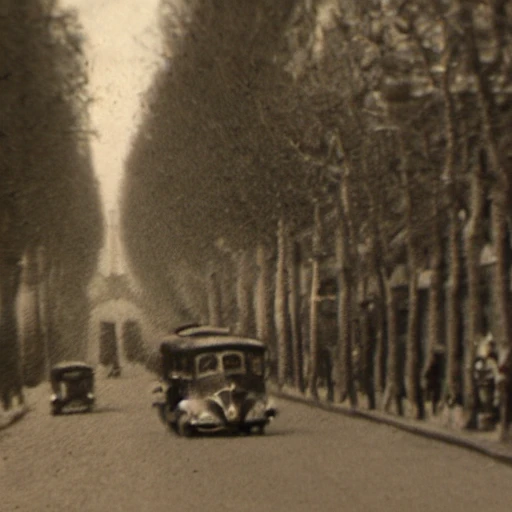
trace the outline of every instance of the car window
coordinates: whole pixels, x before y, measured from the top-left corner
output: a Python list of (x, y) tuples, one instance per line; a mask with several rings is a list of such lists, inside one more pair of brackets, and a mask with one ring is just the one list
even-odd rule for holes
[(174, 369), (171, 373), (177, 376), (188, 377), (192, 373), (190, 364), (191, 362), (190, 358), (185, 355), (180, 355), (175, 358), (174, 364)]
[(264, 375), (263, 374), (263, 357), (259, 355), (252, 354), (248, 354), (248, 361), (249, 371), (254, 374), (260, 376)]
[(74, 379), (78, 379), (82, 378), (85, 374), (77, 370), (73, 371), (71, 370), (62, 374), (62, 379), (70, 379), (70, 380)]
[(243, 369), (243, 362), (242, 358), (239, 354), (233, 353), (225, 354), (222, 359), (224, 371), (230, 372), (231, 371), (239, 371)]
[(215, 372), (218, 368), (218, 360), (215, 354), (205, 354), (200, 357), (198, 363), (198, 373)]

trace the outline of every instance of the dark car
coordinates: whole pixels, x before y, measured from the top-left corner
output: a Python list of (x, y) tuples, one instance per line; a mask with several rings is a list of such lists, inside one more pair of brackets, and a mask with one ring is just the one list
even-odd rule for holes
[(90, 412), (93, 408), (95, 402), (94, 385), (94, 368), (86, 363), (78, 361), (65, 361), (57, 364), (51, 369), (50, 378), (52, 393), (50, 401), (51, 405), (51, 414), (56, 415), (66, 411), (77, 410)]
[(249, 434), (254, 429), (263, 434), (266, 426), (276, 414), (276, 409), (272, 406), (266, 393), (265, 378), (265, 345), (258, 340), (231, 335), (227, 329), (194, 325), (178, 329), (175, 334), (162, 342), (160, 347), (162, 384), (155, 391), (159, 396), (153, 405), (158, 408), (160, 418), (180, 435), (188, 436), (196, 432), (216, 432), (221, 431), (245, 433)]

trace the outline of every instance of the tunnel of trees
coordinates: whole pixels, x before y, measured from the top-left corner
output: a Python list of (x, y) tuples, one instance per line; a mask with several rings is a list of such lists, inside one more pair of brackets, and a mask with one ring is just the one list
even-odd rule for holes
[[(291, 81), (281, 66), (279, 35), (288, 17), (292, 2), (255, 2), (242, 5), (234, 1), (215, 5), (209, 2), (187, 3), (182, 12), (171, 7), (174, 3), (161, 3), (161, 22), (165, 45), (172, 54), (168, 67), (159, 72), (145, 101), (147, 112), (127, 165), (122, 216), (125, 223), (125, 240), (134, 263), (133, 270), (148, 286), (151, 303), (162, 312), (174, 310), (175, 317), (184, 320), (208, 317), (208, 303), (203, 288), (206, 274), (232, 274), (240, 251), (247, 250), (272, 237), (277, 219), (283, 210), (288, 209), (298, 224), (308, 212), (308, 193), (303, 185), (304, 167), (291, 146), (286, 145), (273, 104), (284, 100)], [(183, 32), (177, 39), (175, 20), (184, 20)], [(228, 317), (231, 308), (228, 303), (222, 312)], [(246, 59), (245, 50), (250, 45), (251, 55)]]
[(45, 378), (49, 365), (61, 359), (83, 357), (86, 343), (88, 315), (87, 285), (96, 265), (104, 233), (99, 193), (93, 172), (89, 143), (90, 129), (87, 111), (89, 100), (85, 59), (82, 49), (82, 37), (76, 14), (58, 9), (56, 2), (48, 0), (0, 0), (0, 347), (0, 396), (4, 409), (10, 409), (14, 398), (23, 402), (22, 385), (35, 385)]
[[(511, 68), (511, 8), (508, 2), (329, 0), (186, 2), (182, 6), (163, 0), (160, 7), (165, 63), (145, 96), (145, 117), (128, 160), (123, 192), (123, 235), (132, 271), (146, 285), (148, 306), (172, 326), (188, 320), (227, 324), (244, 333), (255, 333), (269, 343), (280, 387), (287, 383), (318, 397), (318, 385), (330, 360), (337, 400), (356, 404), (364, 396), (369, 407), (424, 418), (428, 371), (439, 354), (443, 353), (442, 401), (449, 408), (462, 407), (467, 426), (473, 426), (477, 404), (472, 368), (480, 338), (490, 329), (503, 354), (511, 346), (510, 245)], [(322, 336), (326, 296), (321, 290), (326, 267), (334, 280), (334, 332)], [(502, 431), (506, 433), (510, 416), (510, 377), (502, 392)]]

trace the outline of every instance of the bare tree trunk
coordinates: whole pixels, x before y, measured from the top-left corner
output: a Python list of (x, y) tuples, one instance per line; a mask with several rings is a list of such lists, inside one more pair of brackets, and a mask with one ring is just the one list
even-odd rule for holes
[(62, 277), (61, 263), (57, 260), (53, 260), (50, 265), (48, 280), (48, 342), (48, 349), (50, 365), (51, 366), (58, 362), (62, 357), (62, 341), (61, 312), (61, 299), (59, 293), (59, 283)]
[[(352, 406), (357, 406), (357, 400), (353, 380), (351, 327), (352, 329), (352, 283), (350, 282), (349, 271), (340, 261), (341, 266), (341, 270), (338, 270), (338, 298), (337, 302), (338, 310), (338, 330), (339, 350), (338, 375), (337, 383), (339, 398), (342, 402), (347, 395)], [(342, 238), (338, 235), (337, 244)]]
[(370, 326), (371, 321), (367, 303), (365, 304), (360, 315), (361, 349), (361, 365), (362, 385), (363, 391), (367, 398), (367, 406), (370, 411), (376, 408), (374, 377), (373, 356), (373, 351), (375, 344), (371, 337), (373, 333)]
[(374, 387), (376, 407), (383, 408), (383, 400), (386, 384), (386, 348), (387, 334), (386, 311), (386, 291), (385, 282), (382, 269), (384, 266), (383, 258), (384, 254), (382, 247), (385, 245), (382, 240), (382, 234), (380, 230), (380, 217), (374, 194), (368, 184), (363, 182), (370, 201), (370, 210), (372, 229), (372, 271), (378, 287), (378, 296), (374, 302), (375, 340), (375, 353), (373, 362), (374, 368)]
[[(424, 415), (424, 407), (420, 384), (421, 366), (420, 339), (419, 334), (419, 302), (418, 279), (418, 273), (417, 269), (411, 268), (409, 279), (408, 304), (408, 318), (406, 348), (406, 382), (407, 396), (410, 408), (411, 416), (415, 419), (423, 419)], [(414, 260), (410, 263), (412, 268), (416, 263)]]
[(256, 286), (255, 302), (256, 330), (257, 338), (268, 344), (270, 338), (269, 319), (269, 298), (268, 293), (270, 286), (270, 272), (267, 251), (264, 245), (260, 243), (257, 247), (256, 252), (256, 258), (258, 270), (258, 274)]
[(217, 272), (215, 271), (213, 262), (209, 262), (207, 274), (207, 284), (208, 306), (209, 325), (220, 326), (222, 323), (222, 313), (220, 292)]
[(481, 279), (480, 266), (480, 254), (483, 242), (481, 225), (483, 216), (484, 202), (483, 163), (475, 167), (472, 174), (470, 214), (465, 240), (467, 264), (468, 288), (468, 333), (464, 356), (464, 406), (466, 426), (474, 426), (476, 422), (476, 400), (473, 373), (473, 366), (477, 344), (482, 335), (482, 306), (480, 294)]
[(18, 329), (16, 315), (16, 299), (20, 283), (21, 269), (19, 259), (14, 257), (2, 257), (0, 261), (0, 400), (5, 410), (11, 409), (12, 399), (15, 395), (20, 403), (24, 403), (21, 362), (21, 356), (18, 338)]
[(444, 344), (443, 329), (443, 277), (442, 273), (443, 255), (442, 239), (440, 229), (440, 224), (437, 193), (435, 194), (433, 211), (434, 219), (434, 233), (432, 239), (432, 244), (430, 266), (431, 273), (428, 297), (428, 353), (425, 359), (423, 378), (428, 370), (434, 363), (436, 348)]
[(236, 332), (241, 335), (247, 335), (250, 328), (250, 302), (251, 302), (247, 284), (250, 272), (249, 263), (249, 256), (248, 251), (239, 251), (237, 263), (237, 288), (236, 292), (237, 300), (238, 319), (237, 323)]
[(236, 272), (236, 265), (235, 258), (230, 254), (229, 256), (224, 258), (219, 262), (218, 277), (219, 287), (222, 307), (221, 312), (221, 325), (230, 326), (236, 326), (237, 319), (236, 290), (236, 282), (233, 282), (233, 276)]
[(413, 218), (414, 210), (413, 205), (412, 188), (408, 158), (403, 141), (400, 135), (401, 173), (405, 196), (407, 242), (406, 240), (408, 267), (408, 311), (406, 345), (406, 389), (410, 410), (413, 418), (420, 419), (424, 417), (423, 398), (420, 383), (421, 361), (421, 350), (419, 332), (419, 299), (418, 282), (419, 274), (416, 249)]
[[(496, 261), (493, 276), (494, 306), (496, 307), (497, 319), (496, 332), (500, 347), (505, 350), (509, 348), (511, 343), (510, 310), (511, 299), (510, 298), (510, 281), (509, 277), (510, 263), (510, 259), (508, 242), (507, 223), (504, 212), (503, 197), (498, 197), (493, 199), (492, 211), (492, 230), (493, 240), (496, 256)], [(502, 389), (502, 395), (500, 417), (500, 435), (503, 440), (507, 439), (510, 421), (510, 384), (511, 376), (507, 374), (507, 379)]]
[(21, 325), (19, 327), (19, 331), (22, 350), (22, 358), (23, 380), (26, 386), (35, 386), (39, 384), (43, 378), (45, 366), (45, 354), (41, 331), (41, 320), (39, 306), (40, 303), (39, 292), (40, 287), (38, 278), (37, 257), (36, 247), (30, 247), (25, 254), (20, 290), (23, 290), (21, 307), (22, 313)]
[(461, 272), (459, 242), (459, 231), (457, 214), (453, 205), (451, 206), (449, 213), (449, 276), (447, 288), (447, 367), (446, 371), (447, 377), (447, 400), (449, 404), (454, 404), (461, 399), (460, 377), (461, 373), (460, 362), (462, 354), (460, 352), (460, 331), (461, 327), (460, 306), (460, 284)]
[(455, 166), (456, 151), (455, 110), (454, 99), (450, 90), (450, 65), (452, 58), (451, 40), (447, 29), (446, 30), (447, 49), (444, 56), (446, 63), (446, 71), (443, 76), (442, 87), (444, 106), (444, 121), (446, 144), (443, 177), (446, 183), (446, 194), (448, 205), (449, 238), (448, 245), (449, 275), (447, 287), (447, 323), (446, 327), (447, 349), (446, 373), (447, 381), (447, 400), (450, 405), (461, 400), (461, 372), (460, 361), (462, 356), (461, 351), (461, 302), (460, 298), (461, 272), (459, 238), (460, 234), (458, 217), (457, 184)]
[(399, 415), (403, 415), (403, 408), (401, 396), (401, 390), (402, 386), (399, 369), (398, 333), (397, 320), (397, 308), (395, 292), (392, 288), (389, 279), (383, 277), (385, 286), (386, 300), (387, 336), (388, 344), (388, 348), (386, 370), (386, 387), (383, 399), (383, 410), (389, 413), (392, 402), (395, 402), (396, 412)]
[(289, 279), (289, 298), (288, 303), (290, 316), (292, 343), (293, 367), (293, 378), (295, 388), (302, 392), (304, 391), (303, 372), (303, 347), (302, 334), (299, 315), (300, 309), (300, 302), (299, 263), (298, 247), (294, 241), (290, 239), (287, 254), (288, 265), (287, 263)]
[(318, 295), (320, 283), (319, 268), (319, 264), (321, 237), (321, 229), (320, 208), (318, 203), (314, 204), (314, 230), (312, 240), (312, 268), (310, 298), (310, 302), (309, 327), (310, 331), (309, 336), (309, 368), (308, 385), (310, 394), (313, 398), (318, 399), (317, 378), (318, 380), (318, 357), (319, 353), (318, 340), (318, 311), (319, 299)]
[(383, 289), (382, 292), (375, 304), (375, 354), (373, 363), (374, 365), (374, 383), (376, 407), (382, 408), (383, 402), (383, 398), (386, 382), (386, 337), (387, 330), (386, 326), (385, 293)]
[(353, 380), (352, 349), (352, 309), (353, 299), (352, 260), (350, 252), (350, 242), (351, 238), (347, 212), (349, 200), (345, 176), (340, 184), (340, 196), (337, 202), (337, 211), (336, 246), (337, 287), (338, 291), (337, 304), (339, 359), (338, 363), (337, 382), (339, 400), (343, 401), (347, 395), (353, 408), (357, 406), (357, 396)]
[(374, 406), (379, 408), (383, 407), (386, 384), (386, 350), (387, 334), (386, 311), (386, 290), (383, 276), (385, 275), (386, 245), (381, 229), (382, 223), (382, 205), (377, 199), (377, 191), (370, 186), (370, 180), (368, 175), (367, 160), (369, 152), (366, 143), (364, 143), (363, 152), (365, 156), (362, 162), (361, 170), (362, 176), (362, 185), (369, 200), (369, 224), (371, 228), (370, 234), (371, 252), (371, 272), (376, 282), (378, 293), (372, 302), (373, 310), (373, 317), (375, 336), (373, 364)]
[(49, 310), (48, 278), (49, 280), (47, 256), (44, 246), (39, 246), (37, 254), (38, 289), (38, 306), (40, 322), (40, 329), (44, 354), (44, 374), (47, 379), (49, 377), (50, 367), (50, 363), (48, 331), (49, 315), (48, 308)]
[(288, 342), (287, 315), (288, 308), (287, 305), (286, 252), (287, 238), (287, 228), (284, 216), (281, 216), (278, 222), (277, 239), (277, 257), (276, 280), (276, 285), (274, 307), (276, 332), (278, 353), (278, 370), (277, 374), (278, 386), (280, 389), (284, 384), (286, 379), (287, 369), (287, 354)]

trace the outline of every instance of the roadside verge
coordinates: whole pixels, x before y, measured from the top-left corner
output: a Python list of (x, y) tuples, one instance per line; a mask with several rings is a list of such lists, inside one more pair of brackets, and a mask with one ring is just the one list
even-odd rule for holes
[(268, 389), (275, 398), (291, 401), (326, 411), (387, 425), (413, 434), (464, 448), (492, 458), (497, 461), (512, 466), (512, 443), (506, 442), (500, 442), (478, 432), (473, 433), (468, 431), (457, 431), (423, 421), (401, 418), (377, 411), (354, 409), (344, 405), (331, 403), (320, 399), (316, 400), (302, 395), (298, 391), (288, 390), (279, 390), (272, 384)]

